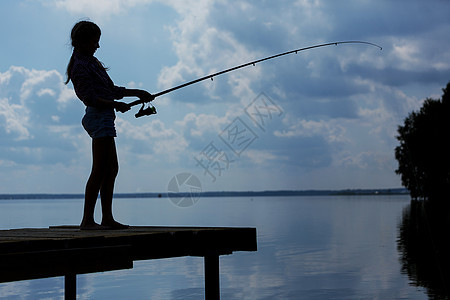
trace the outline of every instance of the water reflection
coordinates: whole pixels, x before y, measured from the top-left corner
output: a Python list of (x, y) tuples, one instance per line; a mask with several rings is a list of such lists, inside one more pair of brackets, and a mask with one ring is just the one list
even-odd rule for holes
[[(398, 227), (403, 209), (410, 204), (409, 196), (316, 197), (260, 197), (252, 199), (243, 197), (201, 199), (197, 204), (189, 209), (181, 209), (175, 206), (167, 199), (116, 199), (117, 218), (134, 225), (183, 226), (219, 226), (258, 227), (258, 252), (238, 252), (220, 257), (221, 299), (284, 299), (288, 300), (309, 299), (396, 299), (423, 300), (427, 298), (423, 288), (419, 289), (409, 284), (408, 275), (400, 273), (401, 265), (397, 248)], [(77, 299), (204, 299), (203, 259), (199, 257), (181, 257), (177, 258), (135, 262), (133, 269), (81, 275), (77, 277)], [(81, 199), (58, 201), (50, 200), (30, 201), (0, 201), (0, 228), (37, 227), (64, 224), (77, 224), (83, 203)], [(63, 299), (63, 277), (0, 284), (0, 299)]]
[(399, 226), (399, 231), (398, 248), (401, 255), (402, 272), (408, 275), (412, 285), (425, 288), (430, 299), (450, 299), (450, 244), (448, 241), (450, 234), (450, 212), (448, 204), (446, 207), (432, 205), (429, 203), (421, 201), (412, 201), (410, 205), (404, 209), (402, 220)]

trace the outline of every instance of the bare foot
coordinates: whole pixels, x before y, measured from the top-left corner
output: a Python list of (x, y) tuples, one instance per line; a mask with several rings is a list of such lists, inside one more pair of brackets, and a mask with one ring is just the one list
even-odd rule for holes
[(80, 230), (103, 230), (105, 229), (104, 226), (101, 225), (94, 222), (92, 223), (88, 223), (82, 222), (80, 226)]
[(116, 230), (123, 229), (128, 229), (129, 227), (129, 225), (122, 224), (114, 220), (110, 220), (112, 221), (102, 221), (101, 226), (102, 226), (106, 229)]

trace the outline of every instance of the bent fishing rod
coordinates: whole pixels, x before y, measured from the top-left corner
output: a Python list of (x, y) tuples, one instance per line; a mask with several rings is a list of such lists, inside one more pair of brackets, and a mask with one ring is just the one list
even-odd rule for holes
[[(213, 78), (223, 74), (243, 68), (249, 66), (254, 66), (258, 63), (276, 58), (287, 55), (292, 54), (307, 50), (323, 47), (334, 45), (347, 44), (364, 44), (376, 47), (382, 50), (382, 47), (376, 44), (370, 42), (362, 41), (341, 41), (337, 42), (333, 42), (315, 45), (297, 49), (277, 54), (260, 59), (249, 62), (212, 74), (190, 81), (168, 89), (162, 91), (153, 95), (154, 99), (155, 98), (160, 96), (191, 85), (208, 79), (213, 80)], [(144, 109), (145, 103), (149, 102), (140, 99), (129, 103), (130, 108), (131, 107), (142, 103), (142, 106), (138, 113), (134, 114), (136, 118), (147, 115), (156, 114), (156, 108), (149, 103), (148, 107)]]

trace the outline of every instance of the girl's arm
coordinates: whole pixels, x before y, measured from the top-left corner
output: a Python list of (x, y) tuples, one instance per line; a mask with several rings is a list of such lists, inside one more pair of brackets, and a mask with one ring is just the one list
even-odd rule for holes
[(125, 97), (134, 96), (139, 98), (145, 102), (149, 102), (153, 100), (155, 98), (150, 93), (144, 90), (138, 89), (125, 89), (123, 93), (124, 98)]
[[(122, 92), (123, 97), (132, 97), (134, 96), (139, 98), (145, 102), (149, 102), (153, 100), (154, 96), (147, 92), (147, 91), (139, 89), (129, 89), (125, 88)], [(115, 101), (111, 103), (115, 109), (123, 113), (129, 110), (130, 110), (130, 108), (129, 104), (123, 102)]]
[[(127, 103), (119, 101), (109, 101), (101, 98), (97, 98), (97, 105), (101, 106), (102, 107), (111, 107), (117, 110), (118, 111), (123, 113), (129, 110), (130, 110), (130, 106)], [(122, 96), (125, 97), (130, 97), (134, 96), (137, 97), (146, 102), (150, 102), (154, 99), (153, 95), (144, 90), (136, 89), (126, 89), (126, 88), (122, 90)]]

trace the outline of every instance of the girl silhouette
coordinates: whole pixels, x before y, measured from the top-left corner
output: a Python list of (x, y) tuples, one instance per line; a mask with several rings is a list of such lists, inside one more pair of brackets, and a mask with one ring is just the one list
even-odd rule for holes
[[(77, 96), (86, 106), (85, 114), (82, 120), (82, 125), (92, 139), (92, 169), (86, 185), (83, 217), (80, 226), (81, 230), (96, 229), (124, 229), (129, 227), (114, 220), (112, 209), (113, 193), (115, 181), (118, 171), (118, 161), (115, 143), (116, 132), (114, 123), (115, 117), (115, 110), (124, 113), (130, 109), (129, 105), (124, 102), (116, 101), (128, 96), (135, 96), (146, 102), (151, 102), (155, 98), (145, 90), (131, 89), (116, 86), (107, 73), (107, 69), (103, 65), (94, 55), (99, 46), (101, 30), (95, 23), (88, 21), (80, 21), (73, 26), (71, 33), (71, 39), (73, 50), (67, 69), (67, 82), (72, 81)], [(94, 221), (94, 211), (99, 192), (101, 197), (102, 215), (101, 225)]]

